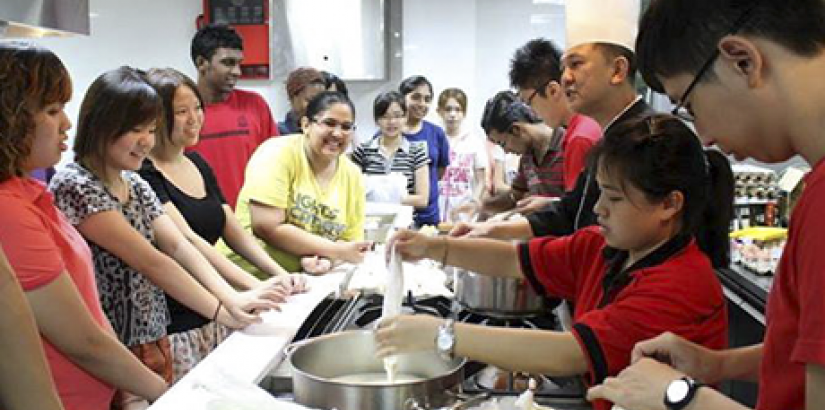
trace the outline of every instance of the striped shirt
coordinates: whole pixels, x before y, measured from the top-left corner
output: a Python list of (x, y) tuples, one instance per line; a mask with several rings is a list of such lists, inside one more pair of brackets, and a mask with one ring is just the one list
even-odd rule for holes
[(561, 147), (564, 133), (564, 128), (559, 127), (554, 130), (551, 145), (542, 159), (536, 158), (532, 150), (521, 156), (518, 172), (512, 183), (512, 189), (526, 193), (531, 196), (556, 197), (562, 196), (565, 191), (564, 166), (565, 162), (564, 152)]
[(387, 158), (382, 151), (380, 142), (383, 137), (379, 136), (356, 147), (352, 154), (352, 161), (361, 168), (362, 172), (367, 175), (387, 175), (393, 172), (400, 172), (406, 177), (408, 194), (415, 194), (415, 171), (429, 163), (425, 143), (412, 143), (403, 137), (400, 145), (395, 154)]

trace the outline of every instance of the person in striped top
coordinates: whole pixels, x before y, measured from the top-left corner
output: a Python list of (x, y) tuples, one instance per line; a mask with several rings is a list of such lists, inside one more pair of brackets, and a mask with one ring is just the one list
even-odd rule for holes
[(398, 92), (392, 91), (379, 94), (374, 101), (374, 118), (379, 127), (379, 134), (374, 138), (356, 147), (352, 155), (352, 160), (367, 176), (382, 176), (378, 178), (368, 177), (367, 188), (368, 193), (375, 190), (388, 179), (384, 177), (396, 172), (402, 174), (406, 179), (406, 191), (400, 195), (400, 204), (416, 207), (416, 213), (428, 205), (430, 192), (428, 168), (429, 161), (425, 144), (407, 140), (402, 131), (407, 112), (404, 96)]

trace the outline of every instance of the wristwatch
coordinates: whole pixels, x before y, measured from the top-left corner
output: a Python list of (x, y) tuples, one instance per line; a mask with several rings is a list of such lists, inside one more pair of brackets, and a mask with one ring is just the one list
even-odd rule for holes
[(689, 377), (683, 377), (670, 382), (666, 390), (664, 400), (665, 407), (669, 410), (681, 410), (691, 403), (695, 396), (698, 389), (704, 386), (703, 384)]
[(444, 360), (452, 360), (454, 357), (454, 351), (456, 342), (454, 329), (455, 323), (453, 319), (447, 319), (439, 328), (437, 333), (435, 342), (437, 351)]

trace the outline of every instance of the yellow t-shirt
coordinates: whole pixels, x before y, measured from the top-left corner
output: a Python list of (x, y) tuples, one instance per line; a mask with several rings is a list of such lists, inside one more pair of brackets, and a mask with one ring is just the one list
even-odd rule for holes
[[(336, 172), (328, 185), (322, 189), (318, 184), (304, 151), (305, 136), (301, 134), (272, 138), (259, 146), (249, 161), (245, 173), (245, 183), (239, 194), (235, 213), (244, 228), (251, 233), (251, 221), (249, 208), (250, 200), (286, 210), (286, 222), (314, 234), (333, 241), (343, 240), (348, 241), (362, 240), (364, 235), (365, 205), (365, 191), (363, 177), (359, 169), (344, 155), (340, 155)], [(259, 240), (259, 244), (283, 267), (290, 272), (300, 271), (300, 255), (294, 255)], [(260, 277), (261, 273), (239, 255), (235, 254), (224, 245), (224, 250), (233, 261), (248, 271)]]

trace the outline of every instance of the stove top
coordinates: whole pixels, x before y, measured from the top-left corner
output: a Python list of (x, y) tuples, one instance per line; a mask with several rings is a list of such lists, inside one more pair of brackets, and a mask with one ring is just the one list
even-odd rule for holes
[[(569, 400), (573, 403), (581, 403), (586, 389), (580, 379), (575, 377), (553, 377), (504, 371), (483, 363), (470, 361), (464, 368), (465, 379), (461, 387), (462, 392), (472, 395), (485, 392), (497, 396), (509, 396), (523, 392), (527, 387), (530, 378), (536, 379), (538, 385), (535, 393), (536, 401), (540, 403), (551, 398), (556, 407), (559, 400)], [(370, 329), (381, 316), (383, 296), (379, 294), (356, 294), (344, 299), (329, 297), (321, 302), (299, 329), (293, 342), (329, 333), (348, 330)], [(555, 330), (560, 328), (558, 320), (552, 312), (526, 317), (493, 317), (461, 308), (454, 300), (443, 296), (423, 297), (413, 297), (410, 293), (403, 303), (402, 312), (406, 314), (427, 314), (445, 318), (452, 315), (460, 322), (492, 326)]]

